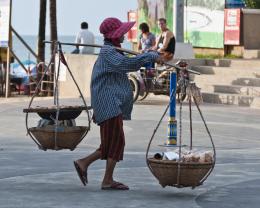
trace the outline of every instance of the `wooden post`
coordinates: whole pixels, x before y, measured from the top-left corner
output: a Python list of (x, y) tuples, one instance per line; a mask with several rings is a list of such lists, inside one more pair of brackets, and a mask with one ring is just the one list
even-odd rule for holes
[(5, 92), (5, 96), (6, 98), (10, 96), (10, 46), (11, 48), (10, 38), (12, 34), (11, 33), (11, 21), (12, 5), (12, 0), (10, 0), (10, 4), (9, 21), (9, 38), (8, 43), (7, 54), (7, 58), (6, 75), (6, 79)]
[(8, 45), (7, 52), (7, 58), (6, 73), (6, 77), (5, 92), (5, 96), (7, 99), (10, 95), (10, 49)]

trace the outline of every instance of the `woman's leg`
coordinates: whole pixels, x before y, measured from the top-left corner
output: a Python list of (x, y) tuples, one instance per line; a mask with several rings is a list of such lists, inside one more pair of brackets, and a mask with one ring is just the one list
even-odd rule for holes
[(87, 171), (89, 165), (95, 161), (101, 158), (101, 154), (100, 150), (96, 150), (96, 151), (84, 158), (82, 158), (76, 161), (82, 171)]
[(113, 174), (117, 161), (111, 158), (108, 158), (107, 160), (106, 169), (102, 184), (101, 188), (104, 190), (129, 190), (129, 187), (125, 185), (122, 183), (118, 182), (113, 179)]
[(107, 161), (106, 165), (106, 169), (102, 184), (102, 187), (110, 185), (113, 183), (113, 175), (114, 169), (116, 165), (117, 161), (114, 160), (110, 158), (108, 158)]
[(88, 183), (88, 179), (87, 170), (89, 165), (95, 161), (101, 158), (101, 152), (98, 150), (97, 150), (88, 156), (84, 158), (80, 159), (76, 161), (74, 161), (74, 165), (79, 177), (81, 181), (84, 186)]
[(128, 186), (125, 185), (119, 182), (117, 182), (113, 179), (113, 175), (115, 167), (118, 161), (123, 160), (123, 156), (125, 143), (125, 140), (123, 128), (123, 120), (122, 115), (120, 115), (110, 119), (101, 126), (101, 140), (102, 138), (101, 147), (101, 153), (102, 151), (101, 159), (106, 159), (107, 161), (106, 165), (106, 169), (102, 183), (101, 188), (107, 190), (115, 189), (120, 190), (129, 190)]

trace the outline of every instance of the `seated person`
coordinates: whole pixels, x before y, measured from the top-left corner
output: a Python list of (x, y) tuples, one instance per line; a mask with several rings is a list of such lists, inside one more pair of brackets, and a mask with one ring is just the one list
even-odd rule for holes
[[(140, 28), (141, 33), (139, 37), (138, 46), (138, 50), (142, 53), (146, 52), (150, 50), (155, 46), (156, 40), (155, 36), (152, 32), (151, 34), (148, 24), (144, 22), (139, 25), (139, 30)], [(144, 65), (145, 68), (149, 70), (149, 69), (154, 68), (154, 63), (148, 63)]]
[(161, 30), (161, 34), (157, 38), (155, 46), (154, 45), (153, 49), (158, 51), (158, 52), (162, 53), (165, 60), (168, 61), (172, 59), (173, 59), (174, 54), (175, 50), (175, 38), (173, 32), (170, 31), (167, 27), (166, 23), (166, 19), (162, 18), (160, 18), (158, 22), (159, 26)]
[[(76, 38), (75, 43), (80, 44), (93, 44), (95, 43), (95, 39), (94, 34), (90, 31), (89, 31), (88, 27), (88, 23), (86, 22), (82, 22), (81, 25), (81, 29), (77, 35)], [(82, 46), (76, 46), (76, 51), (75, 49), (72, 53), (89, 54), (94, 54), (94, 47)]]

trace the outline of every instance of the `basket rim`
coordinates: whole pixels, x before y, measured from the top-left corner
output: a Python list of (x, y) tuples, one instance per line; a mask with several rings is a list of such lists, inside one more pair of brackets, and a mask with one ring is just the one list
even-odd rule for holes
[(147, 160), (152, 163), (163, 164), (172, 164), (170, 165), (174, 164), (179, 165), (177, 164), (186, 165), (205, 165), (203, 166), (213, 165), (213, 162), (202, 162), (204, 163), (200, 162), (181, 162), (170, 160), (160, 160), (152, 158), (148, 158)]
[[(37, 107), (24, 108), (23, 111), (25, 113), (56, 113), (57, 111), (57, 107), (45, 107), (35, 106)], [(83, 105), (79, 106), (59, 106), (59, 111), (62, 112), (69, 112), (74, 111), (74, 112), (78, 111), (89, 110), (91, 109), (91, 106), (86, 106)]]
[[(85, 131), (90, 129), (90, 127), (86, 126), (61, 126), (66, 128), (66, 131), (63, 132), (68, 132), (68, 130), (71, 132), (78, 132), (83, 130)], [(43, 127), (33, 127), (29, 128), (29, 131), (40, 132), (54, 132), (55, 130), (55, 126), (52, 127), (54, 128), (47, 127), (49, 128)], [(61, 131), (56, 131), (59, 132)], [(78, 128), (75, 128), (76, 127)]]

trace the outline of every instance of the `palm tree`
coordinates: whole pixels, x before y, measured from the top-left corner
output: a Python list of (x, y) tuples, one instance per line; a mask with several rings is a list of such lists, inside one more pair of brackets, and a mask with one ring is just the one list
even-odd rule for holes
[(44, 61), (45, 57), (45, 44), (44, 46), (43, 40), (45, 40), (45, 36), (46, 18), (46, 8), (47, 0), (40, 0), (40, 9), (39, 22), (38, 39), (38, 55), (39, 59), (38, 62), (43, 61)]
[[(46, 17), (46, 8), (47, 0), (40, 0), (40, 9), (39, 18), (38, 35), (38, 58), (37, 62), (44, 62), (45, 58), (45, 45), (43, 42), (45, 39)], [(41, 74), (40, 71), (41, 71), (45, 70), (41, 68), (39, 69), (38, 70), (37, 76), (37, 80), (38, 82), (41, 78)]]
[[(57, 39), (57, 25), (56, 8), (56, 0), (50, 0), (50, 5), (49, 9), (50, 13), (50, 37), (51, 41), (56, 41)], [(54, 45), (54, 44), (51, 44), (51, 50), (53, 53)]]
[[(50, 12), (50, 39), (51, 41), (56, 41), (57, 39), (57, 25), (56, 8), (56, 0), (50, 0), (49, 10)], [(55, 66), (53, 63), (51, 70), (51, 76), (49, 78), (50, 83), (53, 82), (54, 78), (53, 74), (54, 75)], [(49, 96), (53, 94), (52, 93), (53, 85), (49, 85), (48, 88), (48, 94)], [(52, 42), (51, 45), (51, 53), (55, 52), (54, 51), (54, 49), (55, 45), (54, 42)]]

